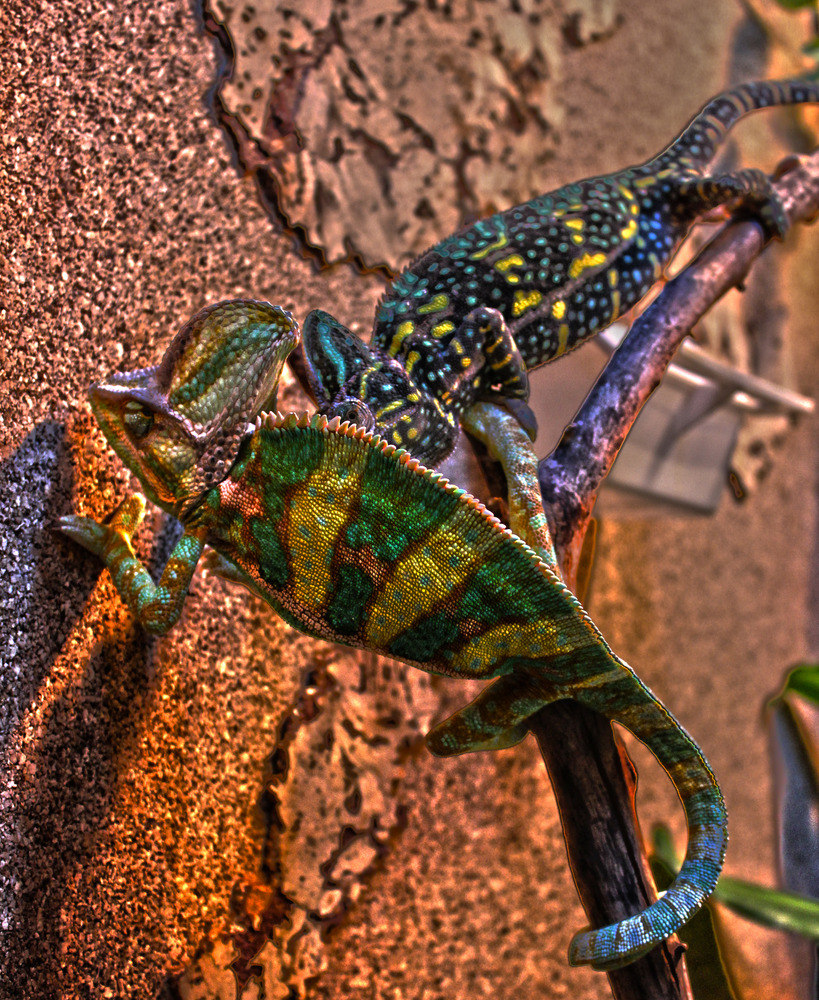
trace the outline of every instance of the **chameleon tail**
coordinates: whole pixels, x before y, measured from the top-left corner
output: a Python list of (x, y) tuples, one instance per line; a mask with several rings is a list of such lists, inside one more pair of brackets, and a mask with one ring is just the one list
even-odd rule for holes
[(727, 816), (723, 798), (711, 769), (696, 744), (644, 685), (629, 683), (625, 675), (623, 680), (594, 691), (587, 689), (582, 696), (583, 703), (625, 726), (645, 743), (668, 773), (681, 799), (688, 825), (688, 846), (683, 865), (675, 880), (659, 901), (633, 917), (605, 927), (579, 933), (571, 942), (569, 956), (571, 965), (589, 964), (598, 969), (611, 969), (624, 965), (650, 950), (690, 919), (714, 889), (722, 867), (727, 841)]
[(819, 81), (793, 80), (745, 83), (726, 91), (709, 101), (671, 145), (650, 162), (655, 171), (671, 168), (679, 168), (699, 171), (711, 161), (729, 129), (743, 116), (751, 111), (768, 107), (819, 101)]

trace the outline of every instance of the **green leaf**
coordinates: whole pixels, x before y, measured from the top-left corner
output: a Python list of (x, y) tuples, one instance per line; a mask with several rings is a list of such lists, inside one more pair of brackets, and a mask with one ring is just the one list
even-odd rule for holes
[(794, 10), (815, 6), (816, 0), (775, 0), (779, 5), (785, 9)]
[(791, 669), (787, 677), (780, 696), (781, 698), (790, 692), (798, 694), (815, 704), (819, 704), (819, 664), (801, 663)]
[(718, 901), (740, 915), (762, 925), (799, 934), (814, 941), (819, 941), (819, 901), (782, 890), (770, 889), (728, 876), (721, 876), (713, 896)]
[[(676, 934), (687, 945), (686, 962), (694, 996), (716, 1000), (737, 1000), (739, 994), (732, 984), (730, 974), (723, 961), (720, 952), (717, 930), (712, 908), (707, 904)], [(651, 870), (659, 889), (667, 889), (680, 865), (680, 859), (676, 856), (668, 829), (663, 826), (655, 826), (652, 831), (653, 850), (650, 859)]]

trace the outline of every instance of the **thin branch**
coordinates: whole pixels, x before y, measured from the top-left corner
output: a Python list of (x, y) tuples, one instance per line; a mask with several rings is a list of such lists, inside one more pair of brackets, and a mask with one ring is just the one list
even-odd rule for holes
[[(728, 224), (682, 273), (673, 279), (637, 321), (604, 370), (553, 454), (539, 464), (539, 480), (546, 510), (567, 584), (575, 591), (582, 543), (597, 493), (639, 411), (656, 388), (681, 341), (701, 317), (730, 288), (741, 284), (766, 243), (761, 227), (753, 221), (740, 221)], [(641, 910), (657, 898), (635, 816), (633, 767), (613, 736), (610, 724), (575, 702), (561, 701), (543, 708), (530, 725), (543, 754), (561, 814), (568, 856), (581, 901), (594, 926), (606, 925)], [(691, 997), (690, 988), (676, 937), (635, 962), (608, 974), (613, 995), (620, 1000)], [(778, 178), (774, 186), (792, 222), (808, 220), (819, 212), (819, 153), (815, 153)]]
[[(655, 301), (639, 317), (613, 355), (553, 453), (540, 463), (539, 479), (558, 554), (570, 576), (577, 563), (580, 547), (599, 489), (640, 410), (659, 383), (679, 344), (710, 307), (732, 287), (740, 287), (766, 243), (761, 226), (753, 220), (729, 222), (683, 271), (667, 283)], [(788, 168), (773, 184), (791, 223), (808, 220), (819, 212), (819, 151), (806, 158), (785, 161)]]

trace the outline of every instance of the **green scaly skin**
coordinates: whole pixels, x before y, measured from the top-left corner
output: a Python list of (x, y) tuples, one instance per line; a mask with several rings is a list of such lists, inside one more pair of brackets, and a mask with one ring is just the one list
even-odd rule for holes
[(322, 412), (365, 426), (429, 464), (437, 464), (454, 446), (460, 417), (475, 401), (496, 398), (527, 399), (527, 372), (570, 351), (636, 305), (662, 277), (664, 269), (695, 222), (716, 207), (732, 206), (762, 222), (768, 235), (782, 238), (789, 224), (765, 174), (750, 168), (727, 174), (709, 174), (706, 170), (726, 132), (739, 118), (759, 108), (819, 101), (819, 83), (805, 80), (742, 84), (712, 99), (666, 149), (644, 163), (609, 174), (578, 181), (477, 222), (439, 242), (394, 279), (377, 311), (369, 347), (325, 311), (312, 311), (305, 320), (304, 346), (312, 390)]
[(471, 704), (435, 728), (426, 741), (439, 756), (511, 746), (526, 734), (528, 718), (550, 701), (571, 697), (627, 727), (652, 750), (679, 792), (688, 819), (689, 841), (685, 864), (671, 889), (647, 910), (617, 924), (577, 934), (570, 948), (570, 962), (606, 969), (628, 963), (658, 944), (692, 915), (715, 886), (727, 841), (725, 811), (716, 780), (696, 745), (626, 664), (617, 658), (558, 574), (539, 499), (531, 488), (536, 462), (524, 434), (511, 418), (477, 408), (469, 415), (474, 428), (499, 444), (513, 488), (513, 516), (534, 547), (499, 522), (482, 504), (403, 451), (358, 427), (332, 419), (269, 413), (283, 361), (298, 339), (295, 326), (284, 311), (263, 303), (227, 302), (205, 310), (183, 327), (156, 368), (115, 375), (91, 389), (92, 408), (107, 438), (156, 503), (183, 523), (184, 530), (156, 586), (130, 546), (145, 505), (141, 497), (128, 498), (108, 526), (75, 515), (61, 518), (61, 530), (104, 560), (123, 599), (146, 629), (161, 635), (177, 622), (195, 566), (206, 544), (212, 548), (216, 567), (264, 598), (293, 626), (313, 636), (382, 653), (430, 671), (458, 677), (498, 679)]

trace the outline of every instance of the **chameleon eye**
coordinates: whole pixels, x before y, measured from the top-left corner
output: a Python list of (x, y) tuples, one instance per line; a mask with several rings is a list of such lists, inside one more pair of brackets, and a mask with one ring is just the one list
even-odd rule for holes
[(135, 401), (130, 401), (126, 403), (124, 410), (123, 421), (126, 427), (135, 438), (140, 439), (144, 437), (150, 430), (153, 424), (154, 416), (151, 410), (143, 404)]
[(327, 411), (327, 416), (331, 418), (338, 416), (342, 422), (346, 421), (368, 430), (374, 429), (375, 421), (373, 415), (368, 406), (359, 400), (347, 398), (335, 402)]

